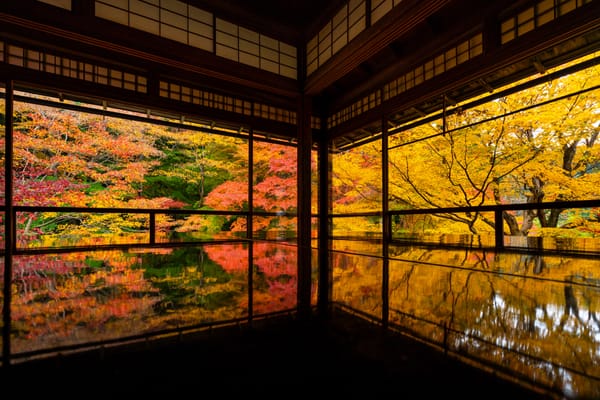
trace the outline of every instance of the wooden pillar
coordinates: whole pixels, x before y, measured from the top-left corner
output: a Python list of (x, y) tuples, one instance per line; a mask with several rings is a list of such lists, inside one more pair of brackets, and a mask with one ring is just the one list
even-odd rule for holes
[(383, 264), (382, 279), (382, 320), (383, 326), (387, 328), (389, 324), (389, 248), (392, 236), (391, 217), (389, 211), (389, 148), (387, 122), (387, 117), (383, 117), (381, 124), (382, 133), (381, 146), (382, 156), (381, 160), (382, 182), (382, 197), (381, 201), (382, 207), (382, 254)]
[(13, 84), (13, 80), (6, 81), (5, 94), (5, 150), (5, 163), (4, 167), (5, 171), (5, 187), (3, 188), (5, 195), (5, 211), (3, 220), (4, 224), (5, 251), (4, 264), (3, 304), (2, 311), (3, 315), (2, 346), (2, 353), (3, 365), (8, 366), (10, 363), (10, 351), (11, 311), (12, 293), (11, 289), (12, 281), (12, 259), (15, 248), (14, 242), (13, 217), (13, 177), (12, 173), (13, 153), (13, 97), (14, 93)]
[(327, 319), (330, 315), (333, 285), (333, 272), (330, 254), (331, 242), (330, 238), (331, 232), (331, 221), (329, 216), (332, 212), (331, 195), (331, 175), (332, 169), (331, 154), (329, 142), (326, 136), (325, 120), (322, 121), (320, 140), (318, 142), (318, 156), (319, 164), (318, 177), (319, 175), (318, 216), (319, 225), (318, 232), (318, 257), (319, 273), (317, 305), (319, 316)]
[[(247, 195), (248, 209), (250, 212), (246, 214), (246, 238), (249, 239), (248, 252), (248, 279), (247, 283), (248, 287), (248, 322), (251, 327), (253, 322), (254, 308), (254, 271), (253, 267), (254, 263), (254, 219), (254, 204), (253, 200), (254, 180), (254, 131), (251, 127), (249, 131), (248, 147), (248, 151), (247, 155), (248, 159), (248, 178)], [(252, 111), (252, 115), (255, 115), (255, 111), (253, 107)]]
[(297, 151), (297, 234), (298, 253), (297, 262), (297, 307), (298, 315), (301, 319), (310, 316), (311, 310), (311, 275), (312, 270), (311, 227), (311, 158), (312, 140), (311, 117), (312, 107), (310, 98), (303, 95), (299, 97), (298, 112), (297, 140), (298, 144)]

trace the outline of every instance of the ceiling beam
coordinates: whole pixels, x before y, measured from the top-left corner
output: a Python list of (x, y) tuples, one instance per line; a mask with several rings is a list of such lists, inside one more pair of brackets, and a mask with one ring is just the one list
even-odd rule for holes
[(357, 37), (308, 77), (304, 88), (305, 94), (313, 96), (319, 94), (333, 83), (353, 70), (391, 44), (400, 37), (407, 34), (432, 15), (451, 2), (451, 0), (433, 0), (429, 1), (406, 1), (401, 3), (371, 27), (367, 27), (367, 31)]
[(3, 4), (0, 8), (0, 20), (2, 24), (3, 34), (37, 44), (45, 48), (54, 48), (66, 53), (76, 52), (89, 58), (105, 60), (110, 63), (128, 64), (135, 69), (151, 69), (155, 71), (174, 71), (173, 75), (189, 76), (193, 80), (199, 82), (208, 81), (216, 82), (215, 86), (236, 86), (296, 100), (301, 91), (296, 80), (288, 78), (220, 57), (200, 49), (190, 50), (190, 47), (164, 38), (152, 36), (146, 33), (111, 22), (88, 16), (76, 15), (63, 10), (55, 10), (42, 4), (32, 6), (29, 14), (20, 6)]
[[(538, 60), (537, 55), (545, 51), (552, 50), (553, 46), (563, 49), (568, 41), (590, 34), (589, 41), (597, 38), (600, 25), (600, 1), (589, 4), (580, 11), (575, 11), (566, 15), (559, 21), (549, 23), (524, 37), (512, 41), (505, 45), (492, 49), (477, 59), (460, 65), (453, 69), (385, 102), (378, 106), (350, 120), (332, 128), (329, 132), (330, 138), (335, 138), (357, 130), (357, 128), (376, 120), (382, 115), (391, 115), (400, 111), (416, 107), (439, 96), (443, 96), (457, 88), (479, 85), (483, 88), (480, 93), (470, 93), (471, 97), (495, 89), (484, 80), (496, 71), (508, 68), (519, 63), (526, 64), (532, 67), (529, 76), (537, 72), (532, 66), (531, 59)], [(516, 75), (508, 80), (513, 81), (523, 78), (522, 71), (516, 71)], [(570, 61), (564, 58), (569, 54), (558, 54), (560, 63)], [(581, 56), (576, 48), (572, 50), (576, 53), (570, 55), (571, 58)], [(598, 48), (599, 41), (589, 43), (589, 46)], [(453, 96), (454, 101), (464, 101)]]

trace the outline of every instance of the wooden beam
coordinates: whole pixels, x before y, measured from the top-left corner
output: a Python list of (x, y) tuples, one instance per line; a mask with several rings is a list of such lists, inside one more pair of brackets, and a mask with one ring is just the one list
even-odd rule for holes
[[(447, 0), (433, 0), (429, 1), (406, 1), (397, 6), (383, 18), (365, 32), (357, 37), (332, 58), (308, 77), (304, 90), (307, 95), (317, 95), (342, 77), (356, 68), (362, 63), (375, 55), (400, 37), (406, 34), (443, 7), (453, 1)], [(383, 19), (388, 22), (397, 21), (392, 23), (384, 23)]]

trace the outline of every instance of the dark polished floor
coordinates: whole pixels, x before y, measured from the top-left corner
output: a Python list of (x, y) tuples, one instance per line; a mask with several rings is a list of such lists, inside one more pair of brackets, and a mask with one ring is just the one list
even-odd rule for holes
[(29, 398), (39, 394), (45, 398), (121, 398), (134, 396), (135, 399), (156, 398), (179, 398), (233, 397), (251, 395), (278, 399), (324, 397), (336, 398), (445, 399), (546, 399), (555, 397), (535, 391), (462, 363), (427, 345), (382, 329), (354, 316), (336, 310), (330, 322), (299, 322), (292, 315), (281, 319), (253, 323), (252, 327), (238, 326), (223, 328), (199, 335), (168, 340), (164, 343), (92, 352), (14, 364), (1, 370), (1, 393), (13, 393), (12, 398)]

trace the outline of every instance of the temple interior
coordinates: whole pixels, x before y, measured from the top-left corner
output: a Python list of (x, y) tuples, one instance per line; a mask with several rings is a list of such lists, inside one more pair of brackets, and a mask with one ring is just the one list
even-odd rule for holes
[[(282, 0), (22, 0), (0, 2), (0, 86), (3, 134), (2, 251), (2, 378), (8, 388), (32, 392), (79, 395), (91, 389), (102, 393), (169, 394), (203, 390), (235, 394), (412, 395), (473, 398), (492, 397), (583, 399), (600, 397), (600, 329), (599, 208), (600, 153), (596, 139), (600, 131), (600, 1), (588, 0)], [(575, 98), (587, 100), (585, 111), (552, 105)], [(120, 222), (119, 234), (103, 235), (115, 226), (100, 218), (111, 215)], [(26, 174), (42, 160), (50, 160), (43, 175)], [(74, 137), (106, 138), (92, 149)], [(510, 149), (527, 140), (540, 141), (518, 153)], [(565, 155), (550, 159), (550, 147)], [(588, 166), (565, 170), (577, 161)], [(582, 139), (561, 142), (575, 133)], [(540, 137), (561, 131), (543, 143)], [(53, 131), (63, 140), (50, 142)]]

